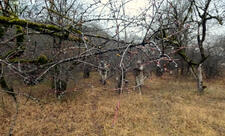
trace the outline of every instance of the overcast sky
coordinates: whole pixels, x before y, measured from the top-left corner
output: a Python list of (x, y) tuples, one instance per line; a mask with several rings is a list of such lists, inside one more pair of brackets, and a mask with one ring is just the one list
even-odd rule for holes
[[(148, 4), (149, 0), (117, 0), (121, 3), (115, 5), (119, 5), (123, 2), (120, 1), (126, 2), (128, 1), (130, 2), (126, 3), (125, 8), (126, 15), (132, 16), (136, 16), (140, 14), (141, 10), (142, 12), (144, 8), (145, 9)], [(225, 33), (225, 25), (221, 26), (222, 25), (218, 25), (218, 23), (214, 21), (215, 23), (210, 24), (209, 26), (210, 26), (208, 30), (209, 30), (210, 34), (215, 35), (220, 35)], [(218, 2), (222, 2), (224, 0), (220, 1), (216, 0), (213, 2), (218, 1), (214, 4), (215, 3), (211, 3), (211, 7), (212, 5), (214, 9), (214, 6), (219, 7), (221, 6), (221, 3)], [(95, 1), (99, 1), (97, 0), (83, 0), (83, 2), (88, 3), (93, 3)], [(105, 6), (103, 14), (104, 12), (106, 15), (107, 11), (109, 14), (110, 12), (109, 8), (106, 7)], [(103, 5), (107, 4), (109, 0), (101, 0), (102, 5)], [(107, 25), (108, 25), (108, 28), (111, 25), (110, 22), (107, 22), (107, 24), (103, 24), (103, 27)], [(103, 7), (99, 7), (99, 10), (96, 10), (100, 12)], [(108, 7), (110, 7), (109, 5)]]
[[(151, 5), (147, 3), (151, 0), (117, 0), (120, 3), (115, 4), (117, 7), (122, 4), (122, 1), (125, 3), (126, 1), (125, 9), (126, 15), (128, 15), (130, 17), (134, 16), (138, 16), (143, 9), (148, 8), (145, 6)], [(102, 14), (106, 15), (105, 17), (113, 16), (112, 15), (110, 11), (110, 5), (108, 5), (104, 7), (109, 1), (110, 0), (101, 0), (101, 4), (97, 4), (99, 5), (96, 7), (95, 6), (91, 7), (95, 10), (90, 10), (90, 13), (87, 14), (87, 17), (91, 17), (91, 15), (95, 15)], [(214, 21), (216, 23), (213, 23), (209, 24), (208, 34), (214, 35), (218, 35), (225, 34), (225, 25), (222, 26), (218, 25), (219, 24)], [(132, 35), (138, 35), (140, 36), (145, 34), (145, 29), (141, 30), (139, 26), (139, 28), (134, 26), (135, 27), (131, 26), (132, 29), (126, 30)], [(82, 3), (84, 3), (84, 7), (83, 8), (84, 10), (89, 6), (95, 2), (100, 1), (98, 0), (77, 0), (77, 2)], [(115, 22), (111, 21), (102, 21), (98, 23), (101, 24), (101, 27), (106, 28), (110, 27), (114, 25), (115, 27)], [(217, 2), (214, 4), (212, 3), (211, 6), (214, 6), (219, 7), (225, 5), (225, 0), (214, 0), (211, 2)], [(113, 29), (112, 28), (110, 32), (111, 32), (115, 34), (115, 28)], [(44, 0), (31, 0), (34, 2), (32, 3), (36, 3), (34, 1), (38, 2)], [(162, 0), (156, 0), (158, 2)], [(20, 0), (23, 1), (27, 1), (25, 0)], [(113, 1), (115, 0), (111, 0)], [(181, 1), (183, 0), (179, 0)], [(224, 23), (225, 24), (225, 20)]]

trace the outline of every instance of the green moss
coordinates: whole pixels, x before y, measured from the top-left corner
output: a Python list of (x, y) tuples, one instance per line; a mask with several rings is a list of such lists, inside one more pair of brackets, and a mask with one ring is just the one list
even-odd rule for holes
[(43, 55), (40, 55), (37, 60), (37, 63), (42, 65), (47, 63), (48, 61), (48, 60), (47, 56)]
[[(65, 32), (65, 31), (61, 29), (62, 28), (55, 25), (47, 24), (45, 24), (33, 22), (26, 20), (13, 17), (13, 18), (2, 16), (0, 16), (0, 24), (14, 25), (18, 25), (22, 27), (27, 27), (27, 26), (32, 29), (38, 31), (42, 33), (47, 34), (54, 36), (56, 36), (63, 39), (68, 40), (81, 42), (82, 40), (82, 39), (76, 36), (72, 36), (72, 37), (66, 33)], [(76, 29), (71, 29), (74, 33), (81, 34), (81, 31), (80, 31)]]
[(39, 24), (40, 26), (45, 27), (48, 29), (53, 30), (57, 30), (62, 31), (58, 29), (60, 28), (59, 27), (54, 25), (49, 25), (51, 24), (46, 25), (46, 26), (42, 24)]
[(38, 23), (29, 21), (27, 20), (15, 18), (6, 17), (4, 16), (0, 16), (0, 23), (4, 24), (8, 24), (6, 23), (13, 25), (19, 25), (23, 27), (29, 26), (28, 27), (36, 30), (36, 29), (40, 30), (38, 29), (41, 28), (55, 31), (58, 32), (56, 31), (61, 31), (61, 28), (55, 25), (45, 24)]
[(76, 33), (81, 34), (83, 33), (79, 30), (74, 30)]
[(176, 40), (172, 40), (172, 43), (175, 45), (179, 45), (178, 41)]

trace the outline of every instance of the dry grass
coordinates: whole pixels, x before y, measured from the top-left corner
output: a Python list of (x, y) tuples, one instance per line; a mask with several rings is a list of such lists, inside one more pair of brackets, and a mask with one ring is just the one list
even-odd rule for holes
[[(14, 131), (16, 136), (34, 136), (39, 135), (48, 136), (60, 136), (64, 135), (75, 136), (221, 136), (225, 134), (225, 84), (223, 79), (219, 79), (215, 81), (207, 81), (208, 87), (204, 95), (198, 95), (195, 91), (195, 83), (190, 79), (186, 79), (170, 77), (156, 78), (148, 79), (145, 83), (144, 91), (142, 96), (130, 90), (120, 96), (113, 90), (114, 86), (113, 81), (109, 82), (107, 86), (102, 86), (95, 78), (95, 73), (91, 78), (80, 81), (76, 84), (72, 84), (69, 88), (69, 92), (63, 100), (59, 101), (55, 99), (53, 94), (46, 85), (41, 85), (37, 87), (30, 88), (26, 88), (25, 91), (32, 90), (32, 95), (41, 99), (47, 104), (39, 105), (29, 100), (24, 106), (26, 99), (22, 97), (19, 98), (20, 103), (19, 114)], [(14, 109), (10, 97), (4, 94), (4, 104), (0, 100), (0, 135), (6, 135)], [(119, 101), (120, 105), (118, 115), (114, 126), (112, 125), (114, 118), (116, 105)], [(18, 88), (17, 90), (23, 91), (23, 87)], [(5, 97), (9, 99), (7, 101)]]

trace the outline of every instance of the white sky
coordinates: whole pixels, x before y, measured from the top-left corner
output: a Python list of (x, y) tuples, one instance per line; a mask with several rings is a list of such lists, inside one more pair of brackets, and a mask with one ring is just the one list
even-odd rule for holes
[[(147, 8), (146, 6), (150, 4), (148, 4), (150, 0), (117, 0), (118, 1), (121, 3), (122, 3), (122, 1), (124, 2), (128, 1), (130, 2), (126, 3), (125, 8), (126, 15), (132, 16), (136, 16), (140, 14), (141, 11), (143, 11), (143, 9)], [(214, 24), (214, 22), (212, 26), (212, 24), (210, 25), (209, 23), (208, 31), (209, 33), (207, 34), (212, 35), (220, 35), (225, 34), (225, 25), (224, 25), (222, 26), (217, 24), (219, 23)], [(109, 0), (101, 0), (101, 3), (105, 4), (109, 2)], [(93, 2), (93, 0), (84, 0), (88, 2)], [(141, 35), (140, 33), (136, 35)], [(225, 20), (224, 19), (224, 24), (225, 24)], [(97, 1), (99, 0), (94, 0)], [(111, 0), (113, 1), (115, 0)], [(118, 3), (117, 5), (119, 5)], [(217, 6), (219, 6), (218, 4)], [(109, 9), (108, 10), (109, 12)], [(106, 11), (107, 13), (107, 10)]]
[[(112, 3), (114, 7), (115, 4), (116, 8), (114, 9), (118, 9), (119, 7), (122, 3), (126, 3), (125, 6), (125, 12), (126, 16), (128, 16), (131, 18), (140, 15), (141, 11), (143, 11), (146, 7), (146, 6), (150, 4), (148, 4), (149, 0), (111, 0), (113, 1), (117, 1), (117, 3)], [(110, 10), (109, 0), (101, 0), (101, 6), (96, 9), (97, 12), (93, 12), (90, 14), (99, 14), (101, 11), (101, 14), (106, 14), (106, 18), (111, 16), (112, 18), (112, 13)], [(140, 27), (134, 27), (130, 28), (126, 28), (128, 37), (138, 37), (135, 35), (139, 35), (140, 36), (144, 34), (146, 32), (141, 30), (140, 31)], [(101, 26), (104, 28), (108, 28), (112, 26), (115, 26), (115, 21), (101, 21)], [(94, 1), (96, 2), (99, 0), (85, 0), (82, 2), (87, 3), (94, 3)], [(116, 30), (114, 29), (109, 30), (114, 34), (111, 35), (114, 35)], [(124, 37), (124, 33), (121, 33), (120, 36)], [(122, 15), (122, 10), (121, 8), (120, 15)], [(120, 29), (124, 28), (122, 27), (124, 26), (120, 26)], [(105, 6), (105, 7), (103, 6), (107, 4), (107, 6)], [(102, 10), (103, 8), (104, 7), (104, 10)]]
[[(112, 3), (115, 4), (117, 8), (123, 3), (121, 2), (126, 3), (125, 6), (125, 11), (127, 15), (132, 16), (138, 15), (146, 6), (149, 0), (112, 0), (113, 2), (116, 1), (118, 2), (116, 3)], [(109, 12), (109, 8), (110, 8), (109, 2), (110, 0), (101, 0), (101, 6), (97, 8), (99, 9), (96, 11), (102, 11), (103, 6), (106, 14), (107, 11), (108, 12)], [(83, 0), (83, 3), (91, 3), (89, 4), (96, 2), (94, 1), (99, 1), (97, 0)], [(104, 5), (106, 5), (107, 3), (107, 6), (104, 7)]]
[[(124, 2), (130, 1), (125, 5), (125, 9), (126, 15), (129, 15), (130, 17), (139, 15), (142, 10), (148, 7), (145, 6), (152, 4), (148, 4), (150, 0), (112, 0), (113, 1), (117, 1), (120, 3), (118, 4), (114, 4), (118, 6), (117, 7), (122, 4), (122, 2), (126, 3)], [(208, 25), (210, 26), (208, 30), (213, 35), (220, 35), (225, 33), (225, 25), (220, 26), (216, 23), (215, 25)], [(96, 9), (88, 15), (95, 15), (99, 14), (104, 5), (110, 1), (111, 0), (99, 0), (101, 1), (101, 4), (99, 4), (99, 7), (95, 7)], [(101, 26), (105, 28), (110, 26), (115, 25), (115, 22), (109, 21), (101, 21), (102, 25)], [(137, 28), (137, 27), (133, 27), (133, 29), (129, 31), (134, 31), (130, 34), (139, 35), (143, 35), (144, 31), (140, 32), (137, 32), (141, 30)], [(109, 16), (105, 16), (108, 17), (111, 15), (109, 7), (110, 7), (108, 4), (107, 8), (106, 6), (102, 12), (102, 14), (105, 14)], [(91, 4), (95, 2), (100, 1), (98, 0), (80, 0), (80, 2), (84, 3), (87, 5)], [(32, 0), (33, 2), (36, 1), (42, 1), (40, 0)], [(115, 30), (111, 30), (111, 32), (115, 33)], [(162, 0), (156, 0), (158, 2)], [(27, 1), (25, 0), (20, 0), (23, 1)], [(224, 19), (224, 24), (225, 24), (225, 20)], [(216, 0), (214, 1), (218, 1), (220, 0)], [(219, 6), (218, 4), (217, 6)], [(224, 4), (225, 6), (225, 3)]]

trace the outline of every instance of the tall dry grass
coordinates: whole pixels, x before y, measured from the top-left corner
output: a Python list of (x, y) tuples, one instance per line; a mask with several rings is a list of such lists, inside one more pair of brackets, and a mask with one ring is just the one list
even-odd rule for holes
[[(161, 78), (152, 77), (151, 79), (147, 79), (143, 88), (143, 93), (142, 97), (131, 89), (126, 90), (120, 97), (114, 90), (115, 84), (113, 80), (108, 82), (107, 86), (100, 85), (95, 72), (89, 79), (83, 79), (76, 83), (71, 84), (65, 97), (61, 101), (56, 100), (52, 91), (48, 87), (48, 83), (43, 84), (38, 86), (29, 88), (25, 87), (17, 86), (17, 90), (21, 92), (31, 92), (32, 95), (41, 99), (44, 104), (40, 105), (30, 100), (26, 103), (26, 98), (19, 97), (20, 106), (19, 111), (19, 115), (17, 119), (14, 133), (17, 136), (60, 136), (64, 135), (73, 136), (223, 136), (225, 132), (225, 82), (223, 78), (206, 82), (207, 88), (204, 95), (198, 95), (195, 90), (196, 86), (195, 82), (191, 79), (178, 78), (165, 76)], [(14, 109), (11, 98), (4, 94), (0, 94), (0, 98), (4, 97), (3, 102), (0, 100), (0, 135), (7, 135), (10, 120), (13, 115)], [(118, 115), (116, 117), (116, 107), (119, 103)], [(129, 82), (130, 86), (133, 85), (132, 81)]]

